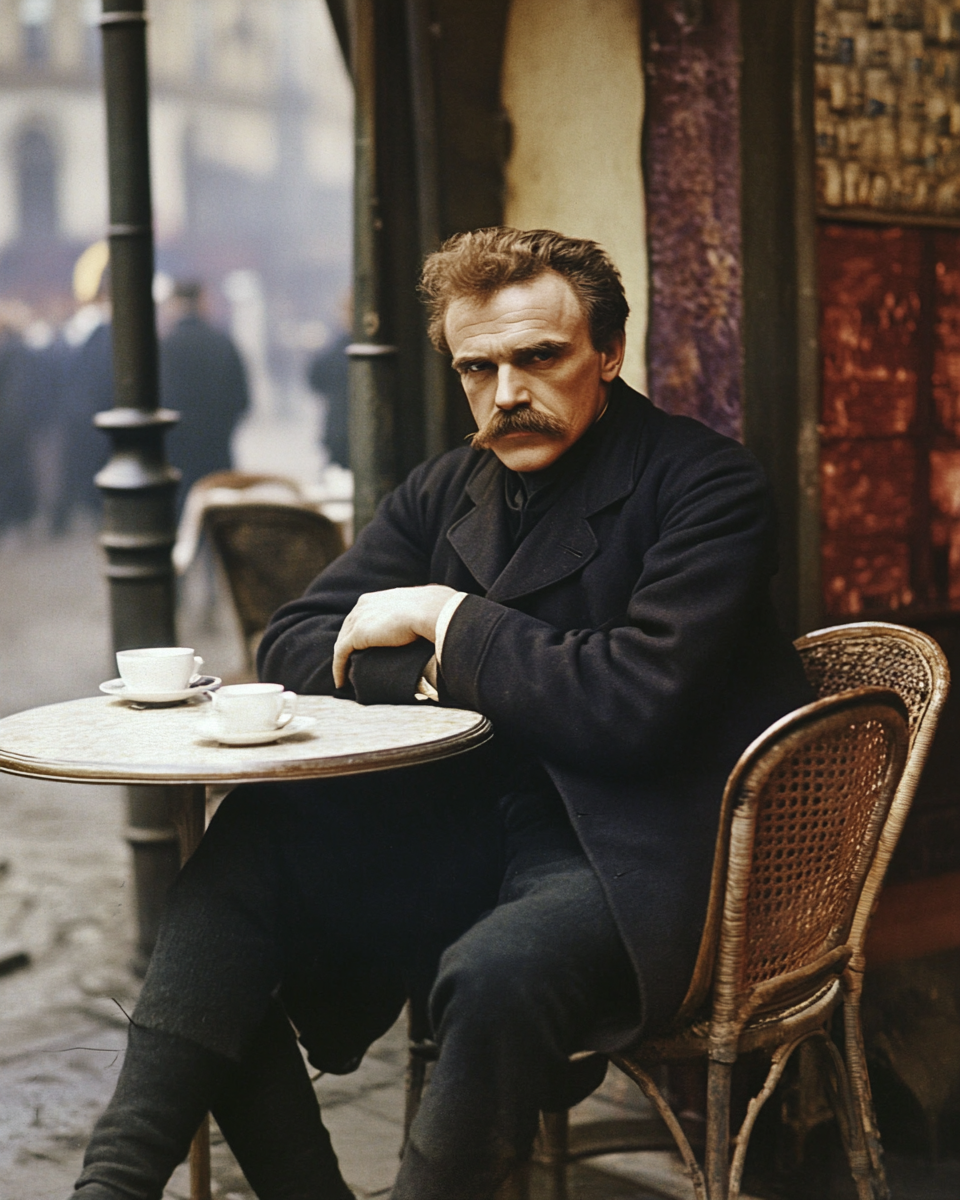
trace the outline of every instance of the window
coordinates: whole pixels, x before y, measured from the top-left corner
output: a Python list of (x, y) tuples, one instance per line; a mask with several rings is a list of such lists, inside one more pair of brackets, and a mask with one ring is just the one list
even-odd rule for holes
[(56, 155), (49, 135), (40, 128), (28, 128), (21, 133), (17, 142), (17, 159), (19, 218), (21, 237), (29, 239), (55, 238), (58, 231), (57, 200), (57, 166)]

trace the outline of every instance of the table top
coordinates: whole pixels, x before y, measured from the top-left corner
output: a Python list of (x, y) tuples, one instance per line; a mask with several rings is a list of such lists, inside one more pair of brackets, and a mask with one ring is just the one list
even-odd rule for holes
[(240, 747), (222, 745), (200, 734), (199, 724), (212, 713), (209, 701), (172, 707), (137, 709), (106, 695), (26, 710), (0, 720), (0, 772), (71, 782), (144, 784), (210, 784), (317, 778), (382, 770), (439, 760), (479, 746), (493, 735), (488, 719), (475, 712), (423, 704), (404, 706), (365, 706), (329, 697), (300, 696), (297, 715), (319, 718), (314, 728), (270, 744)]

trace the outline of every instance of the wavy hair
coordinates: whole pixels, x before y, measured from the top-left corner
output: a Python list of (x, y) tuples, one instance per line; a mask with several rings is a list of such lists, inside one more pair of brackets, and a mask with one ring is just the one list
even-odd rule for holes
[(448, 306), (456, 299), (488, 296), (508, 286), (532, 280), (551, 270), (568, 280), (587, 319), (594, 349), (607, 350), (615, 337), (624, 331), (629, 310), (620, 273), (604, 249), (594, 241), (569, 237), (546, 229), (522, 230), (505, 226), (496, 226), (454, 235), (425, 260), (419, 288), (428, 312), (428, 334), (434, 346), (442, 352), (450, 352), (443, 329)]

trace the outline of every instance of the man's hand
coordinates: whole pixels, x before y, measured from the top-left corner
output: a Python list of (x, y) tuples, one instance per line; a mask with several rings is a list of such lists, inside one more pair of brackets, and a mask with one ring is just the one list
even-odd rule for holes
[(398, 588), (363, 594), (346, 618), (336, 641), (332, 666), (335, 685), (339, 689), (345, 682), (349, 656), (354, 651), (376, 646), (400, 646), (412, 643), (418, 636), (434, 642), (437, 619), (446, 602), (457, 593), (454, 589), (441, 585)]

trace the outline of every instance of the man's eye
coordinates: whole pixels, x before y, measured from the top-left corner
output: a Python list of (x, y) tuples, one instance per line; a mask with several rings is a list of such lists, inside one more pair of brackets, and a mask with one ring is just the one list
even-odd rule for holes
[(469, 362), (461, 366), (460, 370), (461, 374), (475, 374), (490, 370), (492, 365), (488, 362)]

